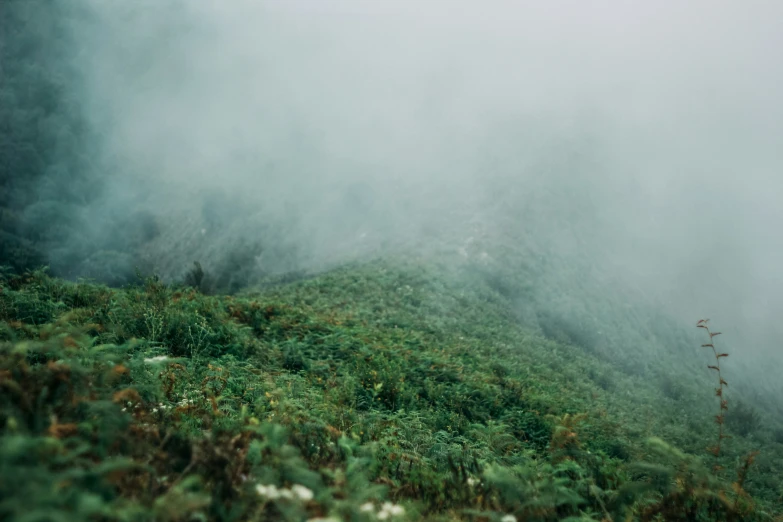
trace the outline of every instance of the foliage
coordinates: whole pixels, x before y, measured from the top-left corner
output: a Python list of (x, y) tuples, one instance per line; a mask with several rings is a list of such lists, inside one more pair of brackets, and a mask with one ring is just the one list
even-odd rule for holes
[(744, 401), (735, 401), (731, 410), (727, 412), (725, 422), (728, 429), (742, 436), (747, 436), (757, 431), (762, 426), (763, 420), (762, 415), (750, 404)]
[[(613, 375), (611, 366), (583, 348), (544, 338), (519, 325), (502, 297), (479, 280), (466, 286), (420, 266), (370, 262), (232, 297), (207, 296), (189, 287), (170, 286), (153, 277), (122, 289), (53, 278), (41, 271), (19, 275), (3, 272), (0, 291), (0, 518), (11, 520), (301, 520), (333, 517), (340, 520), (419, 519), (530, 520), (766, 520), (781, 486), (774, 469), (741, 460), (737, 479), (730, 485), (707, 471), (700, 459), (657, 439), (645, 445), (643, 433), (667, 424), (666, 398), (657, 383), (615, 377), (612, 391), (579, 374)], [(704, 437), (683, 427), (660, 434), (696, 449)], [(743, 449), (741, 432), (731, 445)]]
[(19, 273), (48, 264), (55, 274), (65, 277), (90, 277), (112, 285), (126, 284), (134, 279), (137, 269), (149, 273), (145, 247), (160, 234), (158, 220), (148, 212), (119, 211), (100, 207), (110, 177), (95, 153), (98, 137), (86, 117), (84, 96), (76, 88), (84, 71), (79, 70), (72, 51), (76, 49), (74, 21), (86, 17), (78, 3), (43, 0), (4, 0), (0, 15), (0, 167), (0, 261)]

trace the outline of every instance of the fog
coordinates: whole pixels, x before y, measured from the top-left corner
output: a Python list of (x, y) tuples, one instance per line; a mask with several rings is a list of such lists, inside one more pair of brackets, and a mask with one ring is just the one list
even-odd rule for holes
[(209, 270), (230, 250), (243, 245), (261, 273), (319, 269), (357, 258), (415, 251), (462, 258), (479, 253), (490, 259), (504, 246), (577, 268), (565, 279), (603, 274), (636, 299), (655, 303), (688, 325), (705, 316), (728, 334), (732, 352), (751, 368), (779, 355), (780, 317), (783, 306), (783, 240), (778, 232), (783, 194), (783, 61), (779, 60), (783, 3), (772, 1), (725, 2), (557, 1), (214, 0), (117, 2), (84, 0), (72, 22), (74, 78), (72, 85), (95, 138), (87, 151), (107, 182), (105, 195), (90, 210), (91, 234), (99, 234), (106, 213), (151, 212), (161, 231), (144, 252), (158, 273), (176, 279), (196, 259)]

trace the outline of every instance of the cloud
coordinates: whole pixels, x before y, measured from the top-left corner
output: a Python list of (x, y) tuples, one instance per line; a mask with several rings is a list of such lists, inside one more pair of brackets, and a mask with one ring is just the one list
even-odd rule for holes
[(780, 153), (783, 137), (783, 65), (774, 52), (783, 45), (778, 27), (783, 5), (777, 2), (506, 1), (437, 1), (419, 2), (342, 0), (153, 2), (116, 3), (94, 0), (73, 26), (81, 46), (74, 54), (83, 108), (98, 139), (91, 145), (109, 183), (109, 194), (93, 212), (147, 209), (163, 223), (160, 237), (146, 248), (159, 270), (173, 277), (197, 258), (217, 265), (225, 252), (239, 244), (271, 272), (318, 265), (407, 244), (463, 242), (476, 222), (509, 241), (524, 240), (607, 271), (683, 316), (716, 315), (722, 324), (741, 323), (744, 332), (760, 327), (767, 345), (772, 345), (778, 328), (771, 324), (781, 312), (783, 242), (776, 226), (783, 217), (777, 194), (783, 193)]

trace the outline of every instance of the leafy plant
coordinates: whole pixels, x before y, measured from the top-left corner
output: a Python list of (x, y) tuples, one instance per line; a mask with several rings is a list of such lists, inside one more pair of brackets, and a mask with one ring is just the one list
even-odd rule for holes
[[(745, 459), (733, 484), (705, 471), (698, 458), (668, 444), (656, 448), (639, 443), (640, 434), (657, 429), (695, 450), (701, 438), (671, 420), (658, 383), (630, 379), (583, 348), (541, 337), (518, 325), (501, 300), (487, 300), (484, 288), (470, 289), (418, 267), (373, 263), (333, 270), (315, 277), (265, 286), (262, 292), (233, 296), (210, 296), (150, 277), (118, 290), (87, 282), (70, 283), (40, 271), (17, 275), (0, 271), (0, 517), (12, 520), (25, 516), (71, 520), (302, 520), (333, 517), (360, 521), (468, 519), (545, 521), (566, 520), (763, 520), (762, 512), (774, 510), (776, 474), (757, 472), (772, 488), (765, 490), (748, 473), (755, 454)], [(585, 375), (613, 375), (611, 393)], [(36, 498), (34, 510), (22, 498)], [(458, 305), (444, 308), (451, 295)]]

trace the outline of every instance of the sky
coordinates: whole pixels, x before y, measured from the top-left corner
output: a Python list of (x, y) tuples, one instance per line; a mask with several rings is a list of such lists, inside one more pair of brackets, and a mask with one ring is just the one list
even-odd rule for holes
[(150, 253), (170, 277), (197, 257), (208, 263), (225, 251), (226, 240), (267, 242), (257, 262), (273, 271), (335, 263), (362, 254), (392, 251), (402, 245), (436, 242), (457, 255), (479, 228), (492, 241), (522, 242), (610, 274), (686, 321), (709, 317), (734, 334), (730, 341), (759, 360), (778, 351), (783, 307), (783, 240), (778, 230), (783, 220), (783, 60), (779, 60), (783, 3), (775, 1), (644, 1), (286, 0), (174, 0), (125, 3), (85, 0), (84, 15), (74, 21), (74, 59), (84, 112), (99, 137), (90, 149), (112, 188), (93, 212), (144, 207), (160, 217), (165, 231)]

